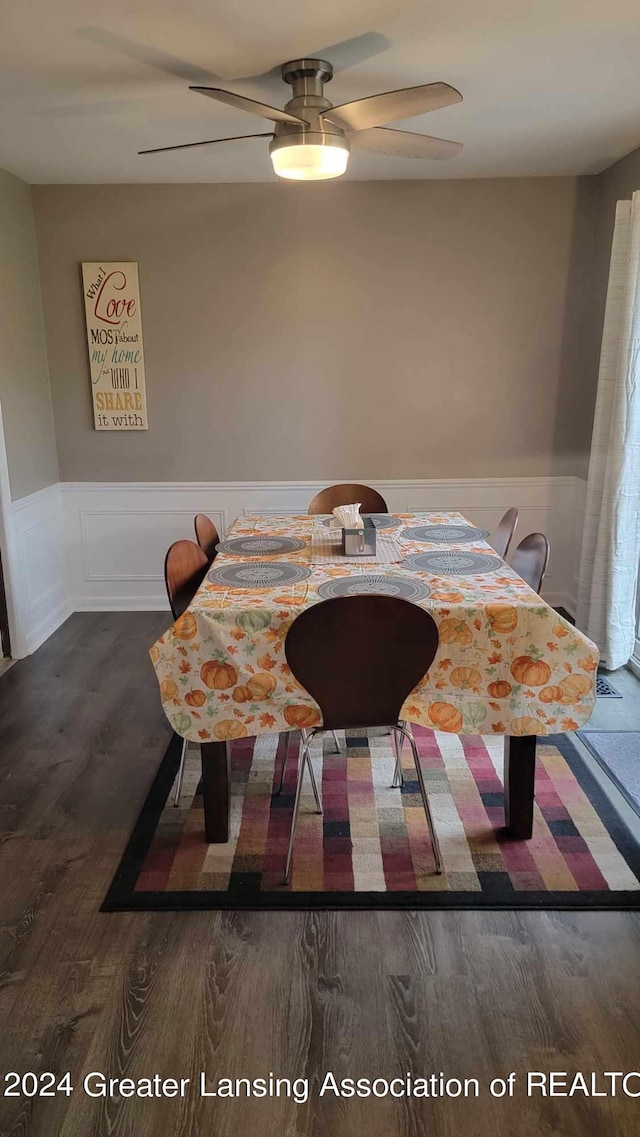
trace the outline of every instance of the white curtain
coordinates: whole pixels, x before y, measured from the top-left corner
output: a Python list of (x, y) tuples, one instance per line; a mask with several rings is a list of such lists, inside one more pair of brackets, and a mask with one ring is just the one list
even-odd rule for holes
[(636, 635), (636, 594), (640, 564), (640, 192), (634, 193), (632, 201), (622, 201), (617, 204), (604, 325), (589, 474), (579, 584), (577, 623), (600, 648), (602, 664), (611, 670), (625, 664), (633, 653)]

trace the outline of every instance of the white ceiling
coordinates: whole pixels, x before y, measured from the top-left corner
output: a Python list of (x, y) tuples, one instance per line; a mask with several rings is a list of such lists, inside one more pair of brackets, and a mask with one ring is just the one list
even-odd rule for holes
[[(598, 172), (640, 144), (640, 3), (630, 0), (346, 0), (174, 0), (5, 0), (0, 9), (0, 165), (32, 183), (275, 181), (265, 139), (138, 158), (139, 149), (270, 129), (267, 123), (189, 92), (187, 84), (218, 85), (282, 106), (290, 89), (268, 71), (290, 58), (324, 52), (337, 68), (327, 93), (335, 104), (385, 90), (438, 80), (448, 82), (463, 92), (464, 103), (395, 125), (464, 142), (464, 153), (448, 162), (420, 161), (353, 153), (347, 177), (355, 180), (584, 174)], [(355, 41), (328, 51), (326, 45)]]

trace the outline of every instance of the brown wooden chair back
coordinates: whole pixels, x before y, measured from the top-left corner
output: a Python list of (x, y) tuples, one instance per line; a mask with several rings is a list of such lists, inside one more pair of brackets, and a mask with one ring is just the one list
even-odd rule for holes
[(505, 513), (493, 534), (489, 537), (489, 542), (493, 549), (504, 559), (506, 556), (518, 522), (518, 511), (516, 507), (510, 507)]
[(189, 540), (180, 540), (171, 545), (166, 555), (164, 569), (165, 581), (169, 603), (175, 620), (187, 609), (205, 576), (209, 563), (205, 552), (196, 544)]
[(388, 507), (383, 497), (374, 489), (364, 485), (353, 483), (345, 483), (328, 487), (319, 492), (312, 500), (308, 508), (308, 514), (312, 515), (323, 514), (330, 514), (336, 506), (351, 504), (361, 502), (361, 513), (388, 513)]
[(215, 525), (207, 515), (201, 514), (197, 514), (194, 520), (194, 525), (197, 543), (207, 556), (210, 564), (216, 556), (216, 547), (220, 540), (218, 532)]
[(511, 566), (520, 577), (527, 582), (534, 591), (539, 593), (548, 565), (550, 547), (548, 540), (543, 533), (531, 533), (519, 543), (510, 560)]
[(402, 705), (407, 697), (429, 670), (438, 648), (438, 627), (429, 613), (404, 599), (381, 595), (357, 595), (330, 599), (316, 604), (299, 615), (292, 624), (285, 639), (285, 654), (292, 674), (321, 707), (324, 729), (355, 728), (397, 724)]

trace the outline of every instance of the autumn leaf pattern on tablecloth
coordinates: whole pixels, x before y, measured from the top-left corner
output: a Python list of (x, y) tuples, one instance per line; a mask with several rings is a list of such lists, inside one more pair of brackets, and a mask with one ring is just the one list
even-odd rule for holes
[[(376, 565), (376, 575), (396, 577), (406, 574), (428, 588), (430, 594), (417, 602), (432, 615), (439, 628), (439, 648), (432, 668), (406, 700), (401, 717), (440, 731), (462, 734), (493, 733), (542, 735), (577, 729), (589, 719), (595, 700), (596, 646), (543, 601), (504, 562), (498, 571), (468, 576), (438, 576), (399, 565)], [(310, 565), (312, 530), (319, 520), (306, 515), (240, 517), (229, 529), (229, 537), (257, 534), (286, 535), (304, 540), (304, 548), (272, 558), (311, 570), (307, 579), (275, 588), (231, 587), (205, 579), (189, 608), (155, 643), (149, 652), (158, 678), (163, 707), (175, 731), (194, 742), (220, 741), (317, 725), (322, 721), (317, 705), (293, 677), (284, 658), (284, 639), (298, 613), (320, 600), (317, 588), (326, 581), (371, 571), (355, 564)], [(443, 547), (403, 538), (403, 531), (418, 526), (468, 523), (461, 514), (399, 514), (403, 527), (393, 530), (406, 556)], [(492, 552), (485, 541), (449, 547), (477, 553)], [(241, 557), (219, 553), (214, 567), (243, 564)]]

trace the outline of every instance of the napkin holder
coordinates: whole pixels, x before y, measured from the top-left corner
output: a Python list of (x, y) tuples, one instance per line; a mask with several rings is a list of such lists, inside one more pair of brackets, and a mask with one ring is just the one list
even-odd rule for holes
[(376, 552), (376, 528), (370, 517), (363, 517), (363, 527), (353, 529), (345, 528), (341, 529), (342, 537), (342, 553), (347, 556), (374, 556)]

